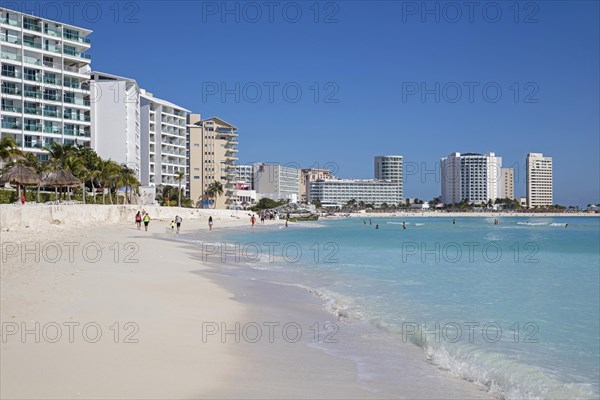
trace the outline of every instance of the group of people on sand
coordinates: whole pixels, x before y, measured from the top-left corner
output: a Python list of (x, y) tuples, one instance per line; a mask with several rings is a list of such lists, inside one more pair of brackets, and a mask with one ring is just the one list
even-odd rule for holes
[[(135, 218), (135, 223), (139, 231), (143, 221), (145, 231), (148, 231), (148, 227), (151, 220), (148, 213), (144, 211), (137, 211)], [(176, 215), (175, 219), (171, 221), (171, 225), (170, 223), (171, 230), (175, 231), (179, 234), (181, 228), (182, 218), (178, 215)], [(212, 230), (212, 217), (210, 217), (209, 223)]]
[[(280, 218), (276, 210), (274, 213), (262, 213), (264, 212), (259, 213), (260, 221), (261, 219), (261, 224), (265, 224), (265, 217), (267, 217), (271, 220), (276, 219), (274, 220), (278, 220)], [(251, 226), (254, 227), (256, 223), (257, 219), (255, 214), (248, 214), (250, 217)], [(289, 214), (288, 212), (285, 222), (285, 227), (287, 228), (288, 226)]]
[(149, 214), (148, 213), (144, 211), (142, 216), (142, 211), (137, 211), (136, 215), (135, 216), (135, 222), (138, 230), (140, 230), (143, 221), (144, 225), (145, 231), (147, 231), (150, 220)]

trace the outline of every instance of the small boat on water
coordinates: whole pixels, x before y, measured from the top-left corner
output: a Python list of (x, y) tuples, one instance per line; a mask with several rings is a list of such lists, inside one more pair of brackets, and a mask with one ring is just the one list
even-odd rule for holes
[(310, 221), (316, 221), (320, 218), (318, 214), (302, 214), (300, 215), (290, 215), (289, 219), (288, 220), (289, 222)]

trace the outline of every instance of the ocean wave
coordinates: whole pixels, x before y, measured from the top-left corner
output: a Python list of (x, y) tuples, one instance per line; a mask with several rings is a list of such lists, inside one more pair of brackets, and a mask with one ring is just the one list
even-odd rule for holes
[[(481, 386), (487, 391), (501, 398), (509, 400), (526, 399), (530, 400), (547, 399), (582, 399), (597, 398), (598, 394), (594, 393), (590, 385), (567, 383), (563, 382), (542, 368), (524, 363), (499, 353), (487, 351), (475, 345), (467, 343), (445, 344), (430, 343), (419, 335), (410, 335), (409, 340), (412, 344), (422, 348), (428, 361), (449, 372), (453, 375)], [(357, 310), (351, 297), (327, 289), (310, 287), (300, 284), (289, 284), (303, 289), (321, 299), (328, 311), (339, 318), (348, 322), (352, 320), (369, 322), (373, 326), (383, 331), (401, 336), (401, 328), (384, 320), (370, 317)]]
[(564, 383), (542, 368), (530, 365), (510, 358), (502, 354), (486, 351), (476, 346), (462, 343), (458, 343), (454, 346), (435, 346), (428, 343), (421, 343), (429, 361), (456, 376), (483, 386), (490, 392), (508, 400), (517, 399), (582, 399), (595, 398), (599, 395), (594, 393), (588, 385)]
[(547, 222), (518, 222), (515, 224), (519, 225), (536, 226), (546, 226), (550, 224)]

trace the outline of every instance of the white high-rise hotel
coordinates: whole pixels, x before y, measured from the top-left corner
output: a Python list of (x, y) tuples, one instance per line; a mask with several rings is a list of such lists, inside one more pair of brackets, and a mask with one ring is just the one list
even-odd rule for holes
[[(101, 157), (109, 158), (134, 170), (141, 184), (145, 186), (177, 185), (176, 172), (187, 172), (186, 125), (187, 109), (155, 97), (150, 93), (140, 88), (135, 80), (95, 71), (92, 75), (92, 90), (94, 101), (92, 105), (93, 124), (92, 135), (92, 145)], [(185, 187), (185, 179), (181, 184)]]
[(455, 204), (465, 200), (473, 204), (487, 203), (490, 199), (494, 200), (503, 195), (501, 188), (511, 185), (504, 185), (503, 178), (509, 179), (513, 179), (513, 174), (501, 174), (502, 159), (493, 153), (489, 153), (484, 155), (472, 153), (453, 153), (446, 157), (441, 159), (441, 183), (442, 201), (446, 204)]
[(376, 156), (374, 159), (374, 178), (377, 180), (389, 181), (396, 184), (400, 201), (403, 199), (403, 157), (398, 155), (389, 155), (387, 156)]
[(90, 95), (89, 81), (90, 77), (90, 57), (86, 52), (90, 47), (89, 30), (5, 9), (0, 9), (1, 94), (1, 114), (2, 124), (1, 135), (12, 137), (22, 150), (35, 153), (42, 159), (47, 157), (42, 148), (48, 146), (53, 142), (91, 146)]
[(545, 157), (540, 153), (528, 153), (526, 161), (527, 174), (526, 177), (527, 207), (530, 208), (537, 206), (547, 206), (552, 205), (553, 201), (552, 166), (552, 157)]

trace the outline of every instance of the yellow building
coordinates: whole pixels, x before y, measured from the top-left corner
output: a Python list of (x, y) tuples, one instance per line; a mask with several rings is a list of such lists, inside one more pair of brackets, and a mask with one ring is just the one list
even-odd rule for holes
[[(216, 200), (216, 208), (226, 208), (230, 203), (235, 191), (235, 166), (238, 161), (238, 135), (236, 127), (216, 117), (202, 120), (199, 114), (189, 114), (188, 119), (189, 165), (189, 178), (187, 186), (188, 194), (194, 203), (200, 206), (207, 200)], [(206, 193), (209, 185), (216, 181), (223, 185), (223, 195), (212, 199), (208, 199)]]

